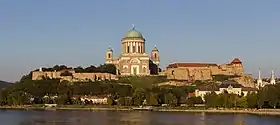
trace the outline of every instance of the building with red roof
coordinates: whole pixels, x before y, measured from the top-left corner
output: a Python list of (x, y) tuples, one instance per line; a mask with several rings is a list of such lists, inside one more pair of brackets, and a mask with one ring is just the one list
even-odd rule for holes
[(229, 75), (240, 76), (244, 75), (243, 70), (243, 66), (241, 60), (237, 58), (234, 58), (230, 63), (224, 64), (206, 63), (201, 63), (185, 62), (181, 62), (169, 64), (166, 69), (166, 74), (168, 79), (185, 80), (191, 81), (200, 80), (212, 80), (214, 75)]

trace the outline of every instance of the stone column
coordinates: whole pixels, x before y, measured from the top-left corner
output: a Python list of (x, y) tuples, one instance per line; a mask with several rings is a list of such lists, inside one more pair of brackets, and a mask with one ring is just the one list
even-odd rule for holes
[(130, 53), (134, 52), (133, 51), (133, 44), (134, 43), (130, 42)]
[(128, 42), (124, 43), (126, 44), (126, 53), (130, 53), (128, 51)]
[(142, 43), (140, 43), (140, 53), (142, 53)]
[(143, 53), (145, 53), (145, 43), (143, 43)]
[(142, 51), (141, 49), (142, 53), (144, 53), (144, 43), (141, 44), (142, 48), (141, 46)]
[(141, 43), (139, 43), (139, 50), (140, 48), (139, 53), (142, 53), (142, 50)]
[(123, 53), (127, 53), (127, 43), (124, 43), (124, 48), (125, 46), (124, 50), (125, 52)]
[(139, 53), (138, 47), (139, 49), (138, 45), (139, 46), (138, 42), (136, 42), (136, 47), (135, 45), (136, 49), (136, 53)]

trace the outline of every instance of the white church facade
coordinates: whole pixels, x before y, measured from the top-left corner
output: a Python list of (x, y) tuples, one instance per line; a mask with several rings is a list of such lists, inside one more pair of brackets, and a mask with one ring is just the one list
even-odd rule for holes
[(261, 76), (261, 72), (259, 69), (257, 83), (256, 82), (256, 87), (259, 89), (267, 85), (272, 85), (276, 84), (276, 82), (274, 70), (271, 71), (271, 75), (270, 82), (263, 81)]
[(133, 28), (127, 32), (124, 36), (121, 41), (121, 54), (119, 57), (115, 58), (114, 57), (113, 49), (109, 47), (106, 53), (105, 60), (106, 65), (107, 64), (113, 64), (116, 66), (118, 75), (126, 75), (124, 76), (130, 75), (145, 76), (153, 74), (157, 74), (159, 71), (159, 66), (160, 60), (159, 55), (159, 51), (155, 46), (152, 50), (150, 55), (146, 53), (146, 49), (145, 44), (146, 40), (141, 32), (137, 31), (133, 25)]

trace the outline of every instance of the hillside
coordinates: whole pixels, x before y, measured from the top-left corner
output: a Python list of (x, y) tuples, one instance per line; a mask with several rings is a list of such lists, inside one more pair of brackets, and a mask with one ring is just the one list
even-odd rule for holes
[(7, 82), (3, 81), (0, 80), (0, 88), (5, 88), (11, 85), (12, 83)]

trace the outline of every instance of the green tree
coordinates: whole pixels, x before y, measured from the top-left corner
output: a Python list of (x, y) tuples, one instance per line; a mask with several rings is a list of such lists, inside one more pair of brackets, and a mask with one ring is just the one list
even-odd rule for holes
[(266, 97), (269, 102), (269, 105), (274, 108), (276, 108), (276, 107), (279, 102), (279, 97), (278, 92), (279, 90), (275, 87), (277, 86), (268, 86), (268, 91), (266, 91), (267, 95), (267, 97)]
[(133, 102), (134, 105), (138, 105), (138, 106), (143, 104), (143, 102), (145, 98), (145, 90), (141, 88), (137, 89), (139, 88), (135, 89), (135, 93), (134, 91), (132, 98)]
[(238, 99), (237, 106), (243, 108), (247, 108), (248, 106), (247, 98), (244, 96), (242, 96), (242, 97)]
[(257, 108), (258, 102), (258, 95), (256, 93), (252, 92), (253, 93), (248, 93), (246, 97), (247, 99), (249, 109), (250, 108)]
[(147, 99), (147, 105), (155, 106), (158, 105), (158, 99), (156, 95), (152, 93), (150, 93), (147, 97), (146, 101)]
[(178, 101), (179, 104), (187, 104), (188, 103), (186, 97), (180, 97), (180, 99)]
[(113, 100), (110, 98), (107, 99), (107, 104), (109, 105), (113, 105)]
[(196, 104), (203, 104), (203, 101), (201, 97), (194, 97), (196, 96), (188, 98), (186, 104), (190, 106), (194, 106)]
[(205, 102), (206, 107), (209, 108), (211, 107), (214, 108), (218, 107), (220, 105), (219, 100), (219, 96), (214, 92), (210, 92), (212, 93), (208, 93), (204, 96)]
[(172, 106), (176, 106), (178, 101), (177, 100), (176, 96), (175, 96), (171, 93), (167, 93), (166, 95), (165, 93), (164, 99), (164, 103), (167, 104), (171, 105)]
[(101, 68), (101, 72), (111, 73), (112, 74), (116, 74), (116, 66), (113, 64), (103, 64), (105, 65), (101, 65), (100, 68)]
[(77, 73), (81, 73), (85, 72), (83, 68), (81, 66), (77, 66), (79, 67), (74, 68), (74, 71)]
[(60, 76), (72, 76), (72, 73), (68, 71), (65, 71), (61, 73)]
[(28, 104), (29, 102), (29, 94), (28, 94), (23, 91), (13, 91), (11, 92), (10, 92), (7, 98), (7, 101), (9, 105), (19, 105)]
[(8, 104), (7, 103), (7, 94), (5, 90), (0, 90), (0, 106)]

